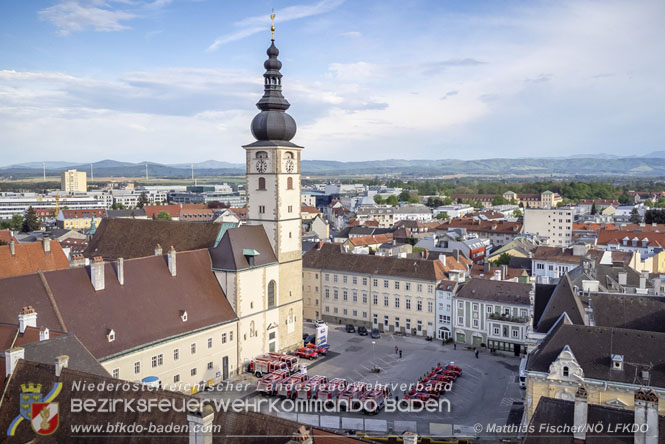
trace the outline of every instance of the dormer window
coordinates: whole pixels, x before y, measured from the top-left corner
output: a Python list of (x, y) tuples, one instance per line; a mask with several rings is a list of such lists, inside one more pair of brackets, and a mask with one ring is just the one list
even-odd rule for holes
[(188, 318), (188, 314), (187, 311), (182, 310), (180, 315), (182, 322), (187, 322)]
[(611, 354), (612, 364), (612, 369), (614, 370), (623, 371), (624, 367), (623, 368), (624, 361), (624, 357), (623, 355), (613, 354), (612, 356)]
[(569, 375), (569, 368), (566, 366), (564, 366), (562, 372), (564, 377), (568, 377)]
[(115, 332), (113, 329), (109, 329), (111, 330), (108, 330), (106, 337), (107, 336), (108, 343), (109, 342), (113, 342), (115, 339)]

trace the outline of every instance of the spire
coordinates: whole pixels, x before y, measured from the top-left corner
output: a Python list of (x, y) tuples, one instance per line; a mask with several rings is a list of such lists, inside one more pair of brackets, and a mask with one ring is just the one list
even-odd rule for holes
[(283, 97), (281, 83), (282, 75), (280, 71), (282, 64), (278, 57), (279, 51), (274, 42), (274, 34), (275, 28), (274, 23), (275, 13), (271, 13), (271, 44), (267, 51), (268, 58), (264, 63), (265, 73), (263, 74), (264, 80), (264, 95), (256, 104), (257, 108), (262, 111), (253, 119), (251, 126), (252, 133), (258, 141), (289, 141), (295, 136), (296, 124), (292, 117), (285, 112), (290, 106), (289, 102)]

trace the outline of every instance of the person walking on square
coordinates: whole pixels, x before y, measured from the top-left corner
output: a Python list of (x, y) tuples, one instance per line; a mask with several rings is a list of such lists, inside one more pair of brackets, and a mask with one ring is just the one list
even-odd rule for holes
[(402, 357), (402, 350), (399, 350), (399, 356), (401, 360)]
[(395, 354), (398, 354), (398, 346), (396, 345), (394, 346)]
[(453, 343), (454, 350), (456, 350), (456, 342)]
[(475, 356), (477, 360), (479, 357), (479, 351), (477, 348), (475, 351)]

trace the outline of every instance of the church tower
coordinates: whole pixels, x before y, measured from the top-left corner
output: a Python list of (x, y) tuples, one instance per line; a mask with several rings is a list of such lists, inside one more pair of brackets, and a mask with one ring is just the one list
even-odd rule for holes
[(291, 106), (282, 94), (282, 75), (280, 71), (282, 64), (278, 59), (279, 51), (275, 45), (274, 34), (274, 17), (273, 13), (272, 37), (270, 46), (267, 51), (268, 58), (264, 64), (264, 94), (256, 105), (260, 111), (251, 122), (251, 131), (256, 141), (243, 147), (246, 151), (247, 224), (263, 226), (278, 261), (279, 273), (276, 296), (279, 324), (279, 349), (292, 349), (301, 344), (303, 307), (302, 295), (301, 192), (300, 159), (302, 147), (290, 142), (296, 132), (296, 122), (286, 111)]

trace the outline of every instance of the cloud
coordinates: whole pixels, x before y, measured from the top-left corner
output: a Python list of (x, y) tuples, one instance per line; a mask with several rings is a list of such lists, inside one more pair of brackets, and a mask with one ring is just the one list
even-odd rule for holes
[(351, 31), (347, 32), (344, 32), (339, 35), (341, 36), (351, 38), (359, 38), (363, 36), (364, 35), (360, 32), (356, 31)]
[[(61, 0), (53, 6), (38, 11), (38, 17), (42, 20), (50, 22), (56, 26), (60, 35), (67, 35), (73, 32), (88, 30), (107, 32), (127, 30), (129, 26), (124, 23), (140, 16), (147, 11), (159, 9), (171, 3), (171, 0), (136, 1), (127, 0)], [(120, 5), (125, 9), (115, 9), (116, 4)]]
[[(230, 34), (218, 37), (207, 49), (207, 51), (215, 51), (221, 46), (250, 36), (262, 31), (266, 31), (270, 23), (269, 15), (254, 16), (243, 19), (234, 24), (239, 30)], [(312, 5), (295, 5), (284, 8), (275, 12), (278, 23), (286, 22), (299, 19), (322, 14), (333, 10), (343, 4), (345, 0), (321, 0), (317, 3)]]

